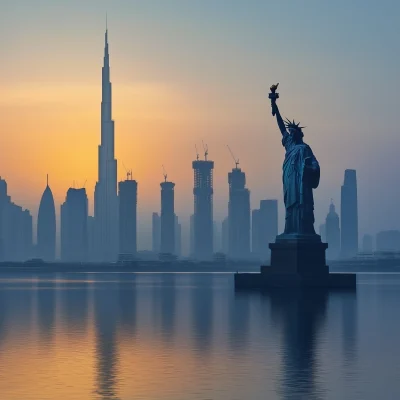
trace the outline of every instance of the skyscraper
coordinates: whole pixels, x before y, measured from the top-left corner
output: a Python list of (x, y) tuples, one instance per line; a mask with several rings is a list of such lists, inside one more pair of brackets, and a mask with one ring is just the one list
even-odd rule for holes
[(7, 193), (7, 184), (5, 180), (0, 178), (0, 261), (24, 261), (32, 257), (33, 244), (32, 239), (33, 234), (32, 225), (32, 217), (29, 211), (13, 203)]
[(278, 232), (278, 207), (277, 200), (260, 200), (260, 210), (253, 210), (252, 215), (252, 220), (253, 226), (252, 231), (253, 239), (252, 237), (253, 251), (254, 255), (263, 261), (268, 260), (270, 257), (269, 243), (274, 242)]
[(169, 182), (165, 180), (165, 181), (160, 184), (161, 188), (161, 235), (160, 252), (164, 254), (175, 254), (175, 224), (174, 201), (174, 189), (175, 183)]
[(113, 261), (116, 259), (118, 250), (118, 209), (117, 186), (117, 162), (114, 156), (114, 122), (112, 119), (112, 86), (110, 80), (109, 51), (108, 48), (108, 32), (106, 29), (105, 36), (105, 40), (104, 61), (102, 69), (102, 92), (101, 115), (101, 143), (98, 148), (98, 180), (95, 187), (94, 204), (94, 209), (97, 237), (97, 245), (98, 259), (101, 261)]
[(161, 229), (161, 225), (159, 213), (153, 212), (152, 217), (152, 251), (157, 254), (160, 252)]
[(61, 206), (61, 257), (62, 261), (79, 262), (87, 261), (88, 257), (88, 200), (85, 188), (68, 188), (65, 202)]
[(260, 219), (259, 215), (260, 211), (259, 209), (254, 209), (251, 213), (251, 219), (252, 217), (251, 226), (251, 244), (252, 244), (251, 248), (252, 256), (258, 259), (260, 258), (260, 254), (259, 231)]
[(222, 221), (221, 232), (222, 251), (224, 254), (228, 254), (229, 250), (229, 218), (227, 217)]
[(137, 181), (130, 179), (131, 174), (129, 172), (127, 180), (119, 182), (119, 249), (119, 253), (129, 255), (135, 258), (137, 251)]
[(240, 170), (237, 166), (228, 174), (229, 192), (228, 214), (229, 222), (229, 256), (233, 259), (244, 259), (249, 257), (250, 253), (250, 191), (245, 187), (246, 181), (245, 173)]
[(190, 257), (194, 257), (194, 251), (195, 247), (194, 240), (194, 215), (193, 213), (190, 217), (189, 230), (189, 251), (189, 255)]
[(55, 208), (53, 195), (48, 183), (48, 177), (47, 180), (47, 184), (42, 196), (39, 206), (37, 228), (37, 256), (45, 261), (55, 261), (56, 239), (56, 225)]
[(182, 255), (182, 227), (180, 222), (178, 216), (175, 215), (175, 253), (178, 258), (180, 258)]
[(337, 259), (340, 255), (340, 226), (339, 217), (335, 210), (335, 207), (332, 201), (329, 208), (329, 212), (327, 215), (325, 224), (326, 242), (328, 243), (328, 247), (326, 256), (328, 260), (332, 260)]
[(350, 258), (356, 255), (358, 251), (358, 216), (357, 193), (357, 187), (356, 170), (346, 169), (344, 177), (344, 183), (341, 188), (341, 255), (345, 258)]
[(193, 191), (194, 197), (194, 257), (199, 260), (208, 260), (212, 259), (213, 253), (213, 174), (214, 162), (207, 160), (207, 150), (205, 153), (205, 160), (199, 160), (193, 161), (192, 165), (194, 172), (194, 187)]

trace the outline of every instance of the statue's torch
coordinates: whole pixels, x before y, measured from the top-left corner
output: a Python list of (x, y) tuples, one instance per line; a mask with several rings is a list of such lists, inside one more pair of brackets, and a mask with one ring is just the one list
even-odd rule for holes
[(269, 94), (269, 99), (271, 99), (272, 109), (272, 115), (275, 116), (275, 109), (274, 104), (279, 97), (279, 93), (276, 93), (276, 91), (278, 87), (279, 83), (275, 84), (270, 87), (271, 92)]

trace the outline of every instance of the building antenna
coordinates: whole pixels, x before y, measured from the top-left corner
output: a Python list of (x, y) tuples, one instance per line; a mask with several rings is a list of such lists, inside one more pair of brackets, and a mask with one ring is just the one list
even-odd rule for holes
[(196, 158), (197, 162), (199, 159), (199, 155), (196, 143), (195, 145), (196, 154)]
[(205, 161), (207, 161), (208, 151), (208, 147), (207, 143), (205, 146), (203, 139), (202, 142), (204, 151)]
[(167, 175), (164, 165), (162, 165), (163, 170), (164, 182), (167, 182)]
[(49, 175), (47, 173), (46, 178), (46, 183), (48, 187), (49, 178)]
[(229, 146), (228, 144), (227, 147), (235, 163), (235, 167), (237, 170), (239, 163), (239, 159), (236, 159), (230, 147)]
[(87, 179), (84, 181), (83, 187), (84, 189), (87, 181)]

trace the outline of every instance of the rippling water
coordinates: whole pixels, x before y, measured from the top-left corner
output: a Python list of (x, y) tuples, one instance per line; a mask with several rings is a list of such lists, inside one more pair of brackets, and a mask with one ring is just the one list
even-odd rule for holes
[(226, 399), (354, 399), (400, 399), (400, 275), (359, 275), (357, 293), (271, 295), (235, 293), (233, 289), (233, 276), (229, 274), (51, 274), (36, 276), (3, 276), (0, 282), (0, 400), (89, 399), (171, 399), (175, 400)]

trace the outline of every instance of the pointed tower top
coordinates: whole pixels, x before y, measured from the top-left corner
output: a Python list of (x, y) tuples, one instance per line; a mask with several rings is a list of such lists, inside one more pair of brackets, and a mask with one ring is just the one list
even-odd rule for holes
[(108, 24), (107, 15), (107, 11), (106, 13), (106, 32), (108, 29)]
[(46, 186), (48, 187), (49, 186), (48, 181), (49, 183), (49, 176), (47, 173), (46, 178)]
[(333, 202), (333, 200), (331, 197), (331, 204), (330, 202), (329, 212), (334, 213), (335, 211), (335, 206)]

